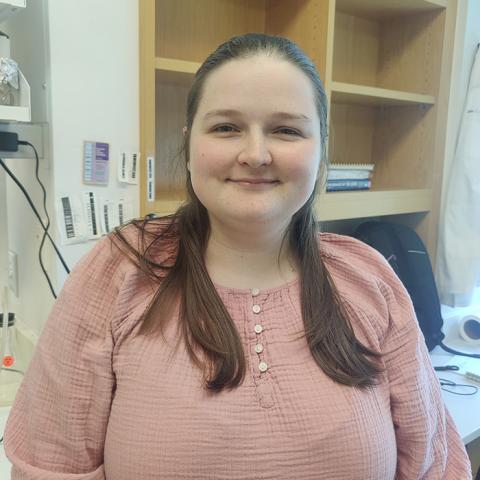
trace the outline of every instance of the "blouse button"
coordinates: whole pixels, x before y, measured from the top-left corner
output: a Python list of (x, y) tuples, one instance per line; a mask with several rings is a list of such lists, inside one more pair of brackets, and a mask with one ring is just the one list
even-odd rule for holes
[(261, 372), (265, 372), (268, 368), (268, 366), (266, 362), (260, 362), (259, 365), (259, 369)]
[(251, 291), (252, 296), (258, 296), (260, 291), (259, 290), (258, 288), (253, 288)]
[(258, 334), (262, 332), (263, 330), (263, 326), (259, 324), (256, 324), (254, 328), (254, 331)]
[(255, 349), (256, 353), (261, 353), (263, 350), (263, 345), (259, 343), (255, 345)]
[(252, 309), (254, 313), (258, 314), (261, 310), (261, 309), (260, 305), (253, 305)]

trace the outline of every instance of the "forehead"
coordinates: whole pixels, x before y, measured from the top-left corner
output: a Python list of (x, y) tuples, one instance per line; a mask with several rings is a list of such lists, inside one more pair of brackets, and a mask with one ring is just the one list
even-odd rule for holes
[(313, 86), (309, 78), (298, 67), (283, 59), (262, 55), (249, 58), (231, 60), (210, 73), (205, 82), (197, 114), (213, 109), (234, 109), (247, 112), (267, 112), (271, 110), (302, 113), (312, 118), (318, 117)]

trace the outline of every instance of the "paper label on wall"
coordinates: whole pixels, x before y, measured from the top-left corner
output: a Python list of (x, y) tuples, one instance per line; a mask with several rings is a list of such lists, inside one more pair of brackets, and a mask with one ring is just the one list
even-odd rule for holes
[(84, 144), (83, 171), (83, 182), (87, 184), (94, 184), (107, 185), (109, 177), (109, 144), (99, 142), (85, 141)]
[(58, 227), (60, 231), (63, 245), (66, 245), (86, 242), (88, 240), (86, 232), (86, 225), (84, 219), (81, 202), (75, 197), (68, 195), (63, 195), (58, 198), (56, 204), (57, 218), (59, 218)]
[(101, 237), (101, 231), (99, 219), (98, 214), (97, 202), (95, 193), (91, 191), (88, 191), (83, 193), (82, 197), (83, 203), (87, 237), (89, 239), (95, 239)]
[(155, 201), (155, 161), (154, 157), (150, 156), (147, 159), (147, 202), (151, 202)]
[(118, 164), (118, 180), (122, 183), (134, 184), (138, 184), (138, 171), (139, 165), (140, 153), (136, 152), (121, 152)]
[(133, 203), (130, 201), (126, 201), (122, 199), (115, 201), (104, 199), (101, 200), (101, 221), (102, 231), (106, 234), (110, 232), (116, 227), (125, 224), (133, 218)]

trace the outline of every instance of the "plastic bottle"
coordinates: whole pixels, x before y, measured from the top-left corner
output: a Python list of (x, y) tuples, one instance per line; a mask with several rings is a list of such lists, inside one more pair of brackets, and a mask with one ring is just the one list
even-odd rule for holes
[(4, 322), (4, 315), (0, 312), (0, 406), (7, 406), (12, 404), (19, 386), (23, 377), (23, 372), (19, 369), (15, 351), (16, 345), (15, 314), (11, 313), (8, 314), (8, 322)]

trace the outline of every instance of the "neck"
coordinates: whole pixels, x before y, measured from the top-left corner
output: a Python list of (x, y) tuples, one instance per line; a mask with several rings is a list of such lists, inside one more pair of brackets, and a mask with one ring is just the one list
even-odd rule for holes
[(284, 225), (276, 229), (269, 229), (256, 225), (249, 229), (245, 229), (243, 224), (240, 228), (235, 228), (230, 225), (225, 225), (210, 218), (211, 232), (207, 246), (205, 258), (207, 269), (213, 281), (221, 285), (242, 288), (266, 288), (273, 287), (292, 280), (297, 276), (298, 269), (290, 251), (289, 244), (287, 237), (282, 247), (282, 240), (288, 225)]

